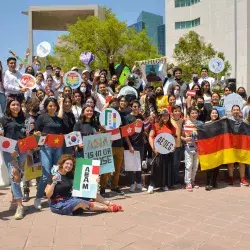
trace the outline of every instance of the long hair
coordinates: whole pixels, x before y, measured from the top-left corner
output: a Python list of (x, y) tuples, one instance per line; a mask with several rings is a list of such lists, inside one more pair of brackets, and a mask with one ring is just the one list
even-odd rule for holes
[(10, 106), (12, 102), (16, 101), (18, 102), (20, 106), (20, 110), (18, 114), (18, 118), (20, 118), (24, 120), (25, 120), (25, 117), (21, 107), (21, 103), (19, 102), (15, 99), (12, 99), (12, 98), (8, 100), (7, 103), (6, 108), (4, 114), (5, 118), (10, 119), (16, 118), (14, 116), (13, 118), (10, 108)]
[(205, 94), (204, 87), (207, 83), (209, 85), (209, 89), (207, 93), (211, 96), (212, 94), (210, 87), (210, 83), (206, 80), (203, 80), (201, 84), (201, 90), (202, 96)]
[(94, 111), (93, 107), (92, 107), (89, 105), (84, 105), (82, 109), (81, 115), (79, 121), (83, 123), (84, 122), (86, 121), (86, 117), (84, 116), (84, 112), (86, 108), (92, 108), (93, 112), (93, 115), (90, 120), (90, 123), (94, 125), (95, 119), (94, 115)]
[[(166, 125), (170, 130), (174, 129), (174, 127), (171, 121), (170, 114), (169, 115), (169, 119)], [(159, 118), (159, 127), (162, 128), (165, 124), (162, 118), (162, 115), (160, 115)]]
[(145, 114), (144, 112), (145, 117), (149, 117), (152, 113), (156, 115), (158, 114), (157, 109), (156, 102), (156, 98), (155, 93), (149, 92), (151, 93), (147, 93), (145, 99)]

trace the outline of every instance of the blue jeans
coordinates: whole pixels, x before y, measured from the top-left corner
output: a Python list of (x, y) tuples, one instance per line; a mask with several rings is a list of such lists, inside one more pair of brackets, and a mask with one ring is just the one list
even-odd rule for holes
[(2, 113), (4, 113), (6, 106), (6, 97), (4, 93), (0, 93), (0, 106), (2, 110)]
[(19, 171), (21, 177), (24, 171), (24, 166), (26, 159), (27, 154), (25, 153), (21, 154), (15, 159), (11, 157), (10, 153), (6, 152), (3, 152), (3, 156), (5, 163), (7, 167), (11, 182), (11, 187), (13, 195), (15, 199), (22, 199), (23, 195), (22, 194), (21, 185), (20, 187), (20, 182), (15, 182), (13, 179), (13, 168), (17, 167)]
[(40, 179), (37, 189), (37, 193), (36, 198), (42, 198), (44, 195), (45, 188), (47, 183), (47, 180), (51, 173), (51, 169), (53, 166), (54, 164), (55, 166), (62, 155), (62, 147), (60, 148), (53, 148), (46, 146), (42, 146), (41, 149), (41, 159), (43, 170), (43, 174), (41, 178)]
[(181, 159), (182, 147), (178, 147), (178, 149), (177, 147), (173, 153), (173, 159), (174, 175), (174, 183), (173, 183), (174, 185), (179, 184), (180, 184), (180, 178), (179, 171)]

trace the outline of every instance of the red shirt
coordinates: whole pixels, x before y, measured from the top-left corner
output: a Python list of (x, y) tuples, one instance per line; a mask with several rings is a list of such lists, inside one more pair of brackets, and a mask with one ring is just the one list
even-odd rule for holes
[(171, 128), (170, 129), (167, 125), (163, 125), (161, 128), (159, 124), (160, 123), (155, 123), (153, 126), (152, 131), (153, 129), (155, 133), (155, 137), (160, 134), (163, 133), (168, 133), (174, 136), (175, 134), (176, 136), (176, 130), (174, 126)]

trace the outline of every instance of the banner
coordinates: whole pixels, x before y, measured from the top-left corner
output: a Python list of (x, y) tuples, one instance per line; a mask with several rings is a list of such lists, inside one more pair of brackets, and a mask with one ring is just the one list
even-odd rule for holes
[(76, 197), (89, 198), (95, 199), (97, 195), (98, 188), (98, 184), (97, 179), (99, 178), (100, 166), (100, 161), (98, 160), (92, 160), (88, 159), (78, 158), (76, 162), (76, 163), (73, 186), (72, 196)]
[(100, 160), (101, 169), (100, 167), (100, 174), (109, 173), (111, 173), (115, 171), (114, 167), (114, 163), (111, 144), (111, 134), (109, 133), (104, 133), (102, 134), (98, 134), (94, 135), (86, 136), (83, 137), (84, 152), (84, 158), (93, 160), (95, 160), (93, 159)]
[(241, 121), (237, 122), (230, 119), (221, 119), (221, 120), (197, 126), (198, 136), (198, 142), (197, 142), (199, 158), (201, 167), (201, 170), (207, 170), (212, 169), (224, 164), (228, 164), (237, 162), (241, 163), (250, 164), (250, 125), (247, 124)]

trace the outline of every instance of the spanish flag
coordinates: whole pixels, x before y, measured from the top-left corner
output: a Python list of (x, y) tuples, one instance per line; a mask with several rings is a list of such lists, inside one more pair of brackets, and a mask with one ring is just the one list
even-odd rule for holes
[(207, 170), (212, 169), (219, 166), (223, 164), (228, 164), (237, 162), (241, 163), (250, 164), (250, 126), (245, 123), (241, 121), (234, 121), (230, 119), (224, 119), (213, 122), (204, 124), (197, 127), (198, 135), (198, 142), (197, 142), (199, 158), (201, 167), (201, 170)]

